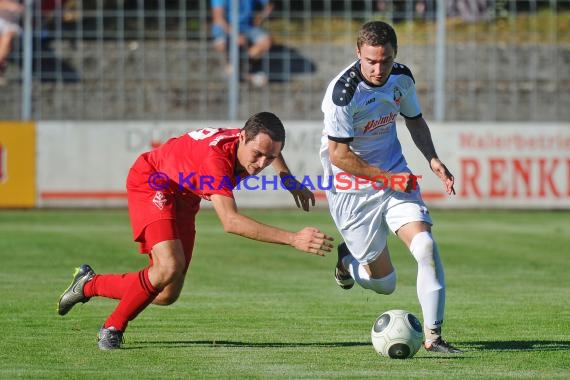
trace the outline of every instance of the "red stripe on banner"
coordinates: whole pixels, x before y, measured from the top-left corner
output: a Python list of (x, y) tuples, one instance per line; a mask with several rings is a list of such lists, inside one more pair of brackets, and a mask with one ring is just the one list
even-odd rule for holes
[(442, 192), (434, 191), (422, 191), (421, 194), (423, 199), (426, 200), (437, 200), (442, 199), (446, 197), (446, 194)]
[(50, 199), (127, 199), (127, 193), (123, 191), (119, 192), (106, 191), (96, 192), (80, 192), (58, 191), (47, 191), (45, 192), (41, 192), (40, 195), (41, 199), (49, 200)]
[(324, 191), (314, 191), (315, 199), (320, 200), (326, 200), (326, 195)]

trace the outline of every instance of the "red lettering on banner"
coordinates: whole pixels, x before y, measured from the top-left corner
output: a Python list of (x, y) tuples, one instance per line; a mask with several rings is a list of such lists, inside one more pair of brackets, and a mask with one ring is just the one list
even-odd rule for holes
[(513, 197), (518, 198), (519, 196), (519, 192), (518, 179), (522, 178), (524, 185), (526, 198), (531, 197), (532, 193), (531, 182), (531, 173), (532, 161), (529, 157), (523, 160), (521, 159), (514, 159), (513, 162)]
[(484, 150), (495, 149), (499, 150), (506, 149), (511, 149), (531, 151), (553, 151), (555, 150), (563, 152), (570, 149), (570, 136), (565, 132), (560, 132), (553, 134), (532, 134), (516, 132), (495, 134), (492, 132), (486, 132), (482, 134), (470, 132), (459, 132), (459, 149), (469, 149)]
[(555, 171), (559, 161), (556, 157), (552, 159), (552, 166), (549, 171), (547, 168), (548, 163), (546, 159), (543, 158), (539, 160), (539, 182), (540, 186), (539, 195), (541, 197), (546, 197), (547, 193), (546, 191), (546, 187), (548, 184), (551, 190), (552, 190), (552, 194), (556, 197), (561, 196), (557, 189), (553, 177), (553, 172)]
[(477, 185), (480, 175), (479, 161), (476, 159), (462, 159), (460, 167), (461, 167), (461, 180), (460, 178), (461, 187), (460, 196), (465, 197), (473, 196), (482, 197), (481, 192)]
[(499, 197), (504, 197), (507, 193), (508, 185), (504, 179), (504, 175), (507, 174), (506, 168), (507, 164), (506, 159), (494, 158), (489, 159), (490, 173), (489, 196), (494, 198)]
[(460, 159), (460, 179), (458, 183), (460, 187), (459, 196), (466, 198), (478, 198), (487, 197), (495, 199), (514, 198), (518, 199), (570, 197), (570, 158), (562, 159), (555, 157), (527, 158), (493, 157), (486, 159), (468, 157)]

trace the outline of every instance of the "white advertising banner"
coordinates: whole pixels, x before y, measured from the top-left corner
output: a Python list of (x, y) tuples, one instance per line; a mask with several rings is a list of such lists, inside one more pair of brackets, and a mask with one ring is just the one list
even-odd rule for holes
[[(445, 208), (527, 208), (570, 209), (570, 124), (508, 123), (429, 123), (439, 156), (456, 178), (455, 195), (447, 196), (441, 184), (412, 142), (402, 120), (398, 120), (399, 133), (410, 168), (417, 175), (424, 199), (430, 206)], [(243, 122), (211, 121), (193, 122), (39, 122), (37, 126), (37, 203), (40, 207), (63, 206), (101, 207), (126, 205), (125, 181), (129, 168), (139, 154), (149, 150), (170, 138), (198, 128), (211, 127), (241, 127)], [(285, 122), (287, 133), (284, 155), (291, 170), (300, 182), (314, 188), (318, 206), (326, 207), (319, 153), (322, 124), (318, 121)], [(264, 172), (241, 183), (235, 193), (239, 207), (294, 207), (293, 199), (281, 185), (271, 168), (267, 168)]]
[(445, 194), (434, 175), (430, 173), (425, 160), (421, 159), (406, 131), (399, 130), (412, 170), (425, 174), (420, 181), (427, 202), (438, 207), (483, 208), (570, 209), (570, 124), (528, 123), (451, 123), (441, 124), (431, 123), (432, 136), (440, 157), (454, 175), (456, 180), (456, 195), (450, 197)]
[[(200, 122), (38, 122), (37, 158), (38, 170), (37, 179), (39, 207), (72, 206), (85, 207), (122, 206), (126, 205), (125, 183), (128, 172), (138, 155), (159, 145), (170, 137), (177, 136), (192, 130), (208, 127), (241, 128), (245, 122), (210, 121)], [(288, 164), (293, 173), (300, 176), (308, 175), (315, 176), (320, 173), (320, 164), (318, 160), (318, 151), (320, 135), (320, 125), (317, 123), (287, 122), (287, 138), (284, 154)], [(241, 183), (235, 195), (239, 207), (285, 207), (294, 206), (294, 200), (280, 184), (271, 168), (267, 168), (257, 178), (249, 178)], [(208, 201), (202, 201), (203, 206), (209, 205)]]

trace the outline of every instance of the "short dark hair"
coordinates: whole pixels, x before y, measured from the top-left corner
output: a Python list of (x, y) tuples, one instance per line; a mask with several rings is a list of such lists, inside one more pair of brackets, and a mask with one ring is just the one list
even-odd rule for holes
[(377, 46), (385, 45), (389, 43), (392, 45), (395, 53), (397, 53), (397, 38), (396, 33), (392, 26), (382, 21), (370, 21), (363, 25), (358, 33), (357, 44), (358, 49), (360, 49), (362, 45)]
[(270, 112), (260, 112), (253, 115), (246, 121), (245, 125), (242, 129), (245, 133), (245, 142), (252, 140), (260, 133), (266, 133), (273, 141), (282, 143), (282, 149), (285, 144), (285, 129), (280, 119), (274, 114)]

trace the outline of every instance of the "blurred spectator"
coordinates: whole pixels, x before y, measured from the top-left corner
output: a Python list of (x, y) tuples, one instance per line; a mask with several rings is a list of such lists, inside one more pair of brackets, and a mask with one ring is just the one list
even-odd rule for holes
[[(65, 33), (66, 29), (74, 28), (74, 22), (78, 20), (81, 16), (78, 10), (78, 0), (34, 0), (33, 26), (34, 30), (33, 49), (35, 53), (34, 58), (33, 70), (34, 78), (40, 79), (43, 82), (52, 82), (61, 80), (67, 82), (76, 82), (80, 80), (80, 75), (70, 62), (66, 59), (61, 57), (52, 46), (52, 42), (57, 38), (61, 41), (67, 35), (72, 35), (72, 33)], [(77, 42), (77, 38), (67, 38), (70, 44), (73, 48)], [(57, 37), (60, 32), (61, 36)]]
[(403, 21), (411, 17), (415, 19), (417, 18), (422, 19), (427, 18), (427, 4), (426, 0), (376, 0), (376, 10), (385, 15), (391, 15), (391, 19), (395, 22)]
[(11, 51), (13, 40), (20, 35), (21, 31), (19, 24), (19, 20), (25, 8), (18, 2), (14, 0), (0, 0), (0, 86), (4, 86), (6, 84), (6, 80), (4, 76), (7, 66), (8, 57)]
[[(270, 50), (272, 43), (271, 38), (268, 32), (261, 27), (262, 23), (267, 19), (273, 10), (273, 5), (270, 0), (239, 0), (239, 15), (238, 24), (239, 34), (238, 43), (242, 51), (247, 52), (247, 56), (248, 60), (244, 66), (245, 72), (243, 76), (256, 86), (264, 86), (267, 82), (267, 73), (263, 73), (262, 62), (262, 57)], [(229, 64), (227, 53), (229, 36), (231, 32), (232, 16), (231, 0), (210, 0), (212, 11), (212, 27), (213, 45), (215, 50), (223, 55), (226, 63), (225, 73), (230, 75), (233, 69)]]
[(447, 17), (459, 17), (464, 21), (471, 22), (480, 21), (489, 19), (490, 15), (489, 11), (490, 1), (486, 0), (447, 0)]
[(59, 28), (64, 28), (69, 27), (81, 17), (77, 8), (77, 0), (41, 0), (38, 14), (39, 18), (35, 20), (37, 25), (35, 25), (41, 29), (40, 35), (41, 41), (40, 40), (41, 47), (48, 46), (53, 39), (55, 34), (54, 29)]

